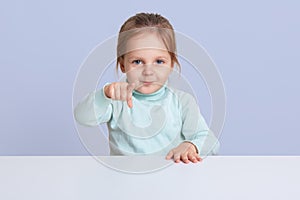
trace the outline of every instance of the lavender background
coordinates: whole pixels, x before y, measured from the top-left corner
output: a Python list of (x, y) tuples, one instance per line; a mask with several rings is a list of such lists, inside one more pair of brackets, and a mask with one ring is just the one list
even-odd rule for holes
[[(299, 61), (300, 43), (300, 1), (212, 1), (184, 1), (176, 3), (172, 1), (102, 1), (73, 1), (69, 0), (53, 1), (27, 1), (13, 0), (0, 3), (0, 89), (1, 93), (0, 108), (0, 155), (88, 155), (80, 141), (75, 129), (72, 111), (72, 97), (73, 83), (80, 65), (89, 53), (97, 44), (111, 36), (116, 34), (124, 20), (138, 12), (156, 12), (166, 16), (177, 30), (191, 37), (204, 47), (217, 65), (224, 81), (227, 97), (227, 117), (221, 137), (221, 155), (300, 155), (299, 134), (299, 122), (300, 106), (296, 103), (300, 101)], [(204, 92), (201, 108), (206, 119), (209, 119), (208, 99)]]

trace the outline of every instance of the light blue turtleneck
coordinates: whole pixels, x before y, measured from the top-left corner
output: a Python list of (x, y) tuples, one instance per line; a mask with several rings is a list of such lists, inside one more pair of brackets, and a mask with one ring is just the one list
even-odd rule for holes
[(173, 148), (185, 141), (189, 141), (195, 145), (200, 155), (217, 154), (219, 147), (219, 143), (217, 139), (209, 129), (204, 119), (200, 113), (198, 106), (193, 96), (185, 92), (170, 88), (165, 85), (157, 91), (151, 94), (143, 94), (134, 90), (132, 99), (133, 103), (133, 108), (129, 108), (126, 101), (118, 101), (107, 98), (104, 93), (103, 89), (90, 93), (84, 100), (77, 105), (74, 112), (75, 118), (80, 124), (88, 126), (96, 126), (102, 123), (107, 123), (109, 132), (110, 150), (110, 155), (143, 155), (147, 154), (158, 155), (165, 155)]

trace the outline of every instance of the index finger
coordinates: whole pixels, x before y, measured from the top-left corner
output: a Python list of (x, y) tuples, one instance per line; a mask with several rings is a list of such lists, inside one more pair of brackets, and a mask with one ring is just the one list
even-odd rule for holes
[(129, 108), (132, 108), (133, 107), (132, 100), (132, 94), (135, 87), (135, 83), (130, 83), (129, 85), (128, 83), (127, 90), (127, 104)]

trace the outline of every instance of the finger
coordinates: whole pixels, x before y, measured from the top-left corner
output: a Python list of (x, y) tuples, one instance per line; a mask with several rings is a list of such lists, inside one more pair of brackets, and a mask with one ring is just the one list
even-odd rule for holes
[(115, 100), (120, 100), (121, 99), (120, 96), (121, 96), (120, 93), (121, 91), (120, 84), (116, 84), (114, 85), (115, 93)]
[(120, 87), (120, 100), (125, 101), (127, 101), (127, 83), (123, 83), (125, 84), (121, 84)]
[(129, 108), (132, 108), (133, 107), (132, 98), (127, 98), (127, 104)]
[(169, 160), (172, 158), (174, 154), (173, 155), (173, 150), (172, 150), (167, 154), (166, 159)]
[(186, 163), (187, 165), (189, 163), (188, 154), (189, 153), (185, 153), (181, 155), (181, 158), (182, 162)]
[(136, 84), (137, 83), (131, 83), (127, 85), (127, 89), (128, 93), (132, 93), (135, 88)]
[(132, 93), (135, 87), (135, 83), (130, 83), (129, 85), (128, 83), (127, 90), (127, 104), (129, 107), (130, 108), (134, 107), (133, 106), (132, 101)]
[(144, 84), (141, 84), (141, 82), (137, 80), (134, 82), (133, 81), (134, 85), (134, 89), (137, 90)]
[(196, 154), (195, 156), (196, 158), (199, 162), (203, 160), (202, 159), (199, 154)]
[(188, 156), (188, 158), (191, 162), (195, 163), (199, 162), (198, 161), (196, 157), (193, 153), (189, 153)]
[(108, 86), (108, 97), (112, 99), (115, 99), (114, 90), (113, 84), (112, 84)]
[(174, 156), (174, 162), (179, 163), (180, 161), (180, 155), (181, 157), (180, 153), (175, 153)]

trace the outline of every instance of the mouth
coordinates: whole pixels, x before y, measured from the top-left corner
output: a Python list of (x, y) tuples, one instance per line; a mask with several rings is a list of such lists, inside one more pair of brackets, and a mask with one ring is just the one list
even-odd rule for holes
[(153, 82), (151, 81), (142, 81), (143, 85), (147, 86), (153, 84)]

